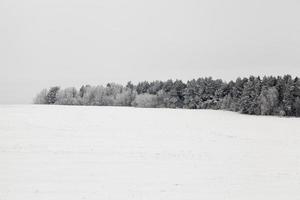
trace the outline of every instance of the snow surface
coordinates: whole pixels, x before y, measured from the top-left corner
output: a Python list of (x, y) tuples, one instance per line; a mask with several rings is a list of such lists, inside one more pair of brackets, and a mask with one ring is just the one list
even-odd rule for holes
[(244, 115), (223, 111), (201, 110), (146, 109), (117, 107), (96, 107), (29, 105), (2, 105), (0, 109), (0, 200), (75, 200), (84, 199), (93, 200), (120, 199), (186, 200), (237, 200), (254, 199), (291, 200), (300, 199), (300, 119)]

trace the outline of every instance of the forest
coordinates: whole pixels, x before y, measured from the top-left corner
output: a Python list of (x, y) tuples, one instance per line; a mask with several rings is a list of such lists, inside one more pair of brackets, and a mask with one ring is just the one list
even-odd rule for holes
[(294, 78), (290, 75), (282, 76), (266, 76), (262, 77), (256, 76), (251, 76), (247, 78), (238, 78), (234, 81), (227, 82), (220, 79), (214, 79), (210, 77), (194, 79), (186, 82), (179, 80), (155, 81), (150, 82), (145, 81), (135, 84), (128, 82), (125, 86), (120, 84), (113, 83), (109, 83), (105, 86), (101, 85), (96, 86), (86, 85), (81, 86), (79, 90), (73, 87), (63, 89), (58, 86), (51, 87), (48, 89), (44, 89), (38, 93), (34, 100), (35, 104), (81, 105), (96, 106), (127, 106), (153, 108), (173, 108), (196, 109), (206, 109), (225, 110), (254, 115), (300, 116), (300, 79), (297, 77)]

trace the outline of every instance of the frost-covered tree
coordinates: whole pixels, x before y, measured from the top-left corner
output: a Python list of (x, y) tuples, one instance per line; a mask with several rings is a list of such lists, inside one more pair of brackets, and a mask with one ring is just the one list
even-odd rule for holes
[(111, 96), (113, 99), (117, 96), (116, 95), (122, 92), (124, 88), (122, 85), (114, 83), (109, 83), (108, 85), (107, 83), (106, 90), (106, 94), (107, 96)]
[(130, 89), (126, 88), (127, 89), (123, 89), (122, 92), (117, 94), (115, 99), (114, 101), (114, 105), (119, 106), (131, 106), (132, 102), (135, 100), (136, 96), (136, 92)]
[(95, 87), (86, 87), (85, 90), (84, 94), (82, 98), (82, 104), (85, 105), (94, 105), (95, 99)]
[(162, 108), (167, 108), (167, 104), (169, 100), (170, 96), (169, 94), (162, 89), (158, 91), (156, 97), (157, 95), (157, 106), (155, 107)]
[(223, 98), (222, 99), (220, 102), (220, 104), (219, 108), (223, 110), (229, 110), (233, 111), (235, 109), (232, 107), (233, 103), (233, 99), (229, 93), (228, 95), (227, 95)]
[(248, 80), (244, 85), (243, 93), (242, 94), (239, 101), (240, 111), (241, 112), (247, 114), (260, 114), (259, 105), (259, 97), (261, 89), (261, 87), (260, 78), (258, 77), (251, 76)]
[(34, 104), (46, 104), (48, 103), (47, 98), (48, 90), (46, 89), (44, 89), (38, 93), (34, 99)]
[(133, 103), (133, 106), (140, 107), (150, 108), (154, 108), (157, 107), (158, 102), (157, 101), (157, 97), (156, 95), (146, 94), (140, 94), (138, 95), (137, 95)]
[(64, 89), (58, 91), (56, 96), (56, 100), (55, 104), (66, 105), (75, 105), (79, 104), (79, 100), (78, 93), (75, 87), (72, 87)]
[(268, 88), (265, 86), (264, 86), (259, 97), (260, 108), (262, 116), (263, 115), (269, 115), (274, 114), (279, 102), (278, 96), (279, 96), (277, 89), (274, 87)]
[(111, 103), (106, 103), (111, 101), (107, 99), (107, 95), (106, 94), (107, 92), (105, 87), (101, 86), (97, 86), (93, 88), (92, 92), (94, 93), (93, 95), (93, 99), (91, 103), (91, 105), (106, 106), (107, 106)]
[(79, 97), (83, 98), (84, 95), (87, 89), (87, 88), (92, 87), (90, 85), (86, 85), (84, 86), (83, 84), (79, 90)]

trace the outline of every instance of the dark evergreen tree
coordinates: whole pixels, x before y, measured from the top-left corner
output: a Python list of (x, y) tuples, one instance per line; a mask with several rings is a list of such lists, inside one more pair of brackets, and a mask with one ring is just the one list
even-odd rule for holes
[(48, 92), (46, 97), (48, 105), (49, 104), (54, 104), (56, 101), (56, 96), (60, 88), (61, 87), (56, 86), (55, 87), (51, 87)]
[(286, 75), (282, 78), (284, 79), (284, 84), (282, 96), (282, 104), (284, 112), (285, 115), (290, 116), (294, 115), (293, 110), (293, 94), (294, 86), (293, 81), (290, 75)]
[(234, 85), (231, 89), (231, 94), (233, 102), (232, 103), (232, 111), (240, 111), (240, 100), (244, 90), (244, 86), (248, 80), (247, 78), (242, 78), (244, 79), (238, 78), (237, 78), (235, 83)]
[(136, 89), (136, 90), (138, 94), (147, 93), (150, 86), (150, 84), (146, 81), (142, 82), (141, 82), (137, 84)]
[(193, 80), (187, 82), (187, 84), (185, 90), (183, 91), (184, 99), (184, 108), (195, 109), (197, 108), (196, 102), (194, 101), (195, 93), (195, 86), (196, 82), (193, 78)]
[(180, 80), (176, 80), (172, 85), (172, 87), (170, 91), (169, 92), (170, 97), (168, 103), (168, 107), (173, 108), (182, 108), (184, 103), (184, 89), (186, 88), (186, 84), (185, 84)]
[(161, 81), (155, 81), (151, 82), (149, 87), (148, 90), (149, 94), (154, 94), (155, 96), (158, 92), (159, 91), (163, 88), (163, 82)]
[(255, 93), (256, 95), (255, 88), (255, 79), (252, 75), (247, 82), (244, 85), (243, 93), (242, 94), (239, 103), (240, 108), (239, 109), (240, 112), (246, 114), (255, 114), (254, 109), (253, 109), (255, 105)]
[(167, 80), (167, 81), (163, 83), (163, 88), (161, 88), (165, 91), (163, 92), (170, 92), (171, 88), (172, 90), (173, 85), (173, 81), (171, 79)]
[(295, 100), (294, 104), (295, 112), (295, 116), (298, 116), (299, 118), (300, 114), (300, 97), (297, 97)]
[(134, 86), (131, 82), (130, 80), (128, 83), (127, 81), (126, 88), (127, 88), (131, 90), (135, 89), (134, 88)]
[(83, 97), (86, 92), (87, 88), (92, 87), (89, 85), (85, 85), (87, 86), (82, 85), (79, 91), (79, 95), (82, 99)]

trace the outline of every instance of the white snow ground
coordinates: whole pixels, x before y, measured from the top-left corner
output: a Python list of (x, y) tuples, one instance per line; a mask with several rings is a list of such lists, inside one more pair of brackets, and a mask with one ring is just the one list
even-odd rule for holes
[(240, 200), (252, 199), (293, 200), (300, 199), (300, 119), (243, 115), (224, 111), (198, 110), (146, 109), (116, 107), (43, 106), (39, 105), (1, 105), (0, 110), (0, 200), (74, 200), (85, 199), (89, 200), (128, 199), (142, 200), (146, 199), (163, 200)]

